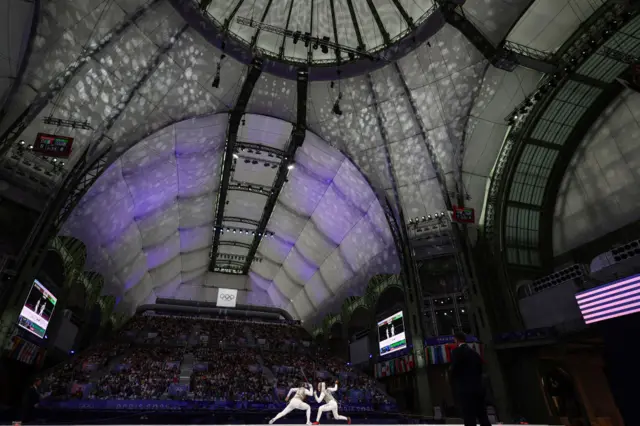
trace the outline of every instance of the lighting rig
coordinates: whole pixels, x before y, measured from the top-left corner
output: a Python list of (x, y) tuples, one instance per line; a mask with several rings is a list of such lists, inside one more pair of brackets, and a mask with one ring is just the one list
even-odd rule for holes
[[(220, 233), (223, 234), (226, 232), (231, 234), (246, 235), (250, 235), (255, 236), (257, 232), (253, 229), (242, 228), (236, 227), (222, 227), (215, 227), (216, 230), (220, 230)], [(265, 237), (273, 237), (274, 233), (269, 231), (265, 231), (264, 234), (258, 233), (258, 236)]]
[[(220, 259), (233, 260), (243, 262), (243, 264), (247, 257), (248, 256), (240, 255), (236, 255), (223, 253), (219, 253), (217, 257)], [(254, 257), (254, 261), (258, 262), (262, 262), (262, 258), (258, 257)]]
[(74, 129), (87, 130), (91, 131), (95, 129), (90, 125), (88, 121), (82, 121), (70, 120), (48, 116), (43, 119), (43, 123), (47, 125), (52, 125), (58, 127), (65, 127)]
[(19, 157), (23, 157), (26, 152), (30, 153), (33, 157), (38, 158), (52, 165), (54, 174), (60, 174), (64, 171), (65, 162), (55, 158), (44, 156), (38, 155), (33, 152), (33, 145), (27, 145), (24, 140), (20, 140), (17, 145), (16, 151)]
[(357, 57), (365, 57), (372, 60), (377, 60), (378, 58), (366, 52), (364, 46), (359, 46), (355, 49), (347, 46), (341, 45), (332, 41), (327, 35), (321, 38), (312, 36), (309, 32), (296, 31), (285, 29), (247, 18), (241, 17), (236, 18), (237, 23), (263, 31), (268, 32), (286, 37), (291, 38), (293, 43), (297, 44), (299, 40), (304, 42), (305, 47), (311, 46), (314, 50), (321, 49), (322, 53), (327, 54), (330, 48), (336, 51), (338, 57), (340, 57), (340, 52), (346, 52), (350, 60), (354, 60)]

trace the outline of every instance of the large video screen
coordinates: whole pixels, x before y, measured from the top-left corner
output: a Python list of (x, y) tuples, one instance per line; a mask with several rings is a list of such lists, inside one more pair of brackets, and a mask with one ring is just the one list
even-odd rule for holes
[(57, 298), (41, 283), (37, 280), (35, 280), (20, 314), (18, 321), (19, 326), (40, 338), (44, 338), (48, 326), (57, 302)]
[(403, 312), (400, 311), (378, 322), (378, 331), (380, 355), (386, 355), (403, 349), (407, 347), (406, 340), (403, 316)]
[(640, 275), (635, 275), (617, 281), (596, 287), (590, 289), (576, 294), (577, 302), (586, 324), (590, 324), (606, 320), (640, 312), (640, 303), (638, 300), (640, 292)]

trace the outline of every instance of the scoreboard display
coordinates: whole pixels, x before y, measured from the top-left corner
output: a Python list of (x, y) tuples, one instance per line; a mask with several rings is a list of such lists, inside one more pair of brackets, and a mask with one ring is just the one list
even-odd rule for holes
[(475, 222), (475, 212), (473, 208), (469, 208), (463, 207), (453, 206), (453, 210), (452, 219), (454, 222), (472, 224)]
[(71, 154), (72, 150), (73, 138), (64, 136), (47, 134), (43, 133), (38, 133), (32, 149), (34, 152), (45, 156), (61, 158), (68, 158)]

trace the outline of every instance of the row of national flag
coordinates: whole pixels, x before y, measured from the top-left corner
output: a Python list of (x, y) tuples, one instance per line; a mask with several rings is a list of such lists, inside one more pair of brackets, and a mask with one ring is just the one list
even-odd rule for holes
[(30, 342), (29, 342), (17, 335), (11, 336), (11, 338), (7, 346), (7, 355), (10, 359), (14, 359), (29, 365), (35, 364), (39, 366), (44, 359), (46, 350)]
[[(387, 377), (403, 373), (408, 372), (414, 369), (414, 359), (412, 354), (380, 362), (375, 365), (374, 373), (376, 378)], [(432, 345), (425, 346), (425, 352), (428, 364), (434, 365), (451, 363), (451, 353), (458, 345), (449, 342), (448, 344)], [(483, 358), (483, 345), (477, 342), (467, 343), (467, 345), (478, 353)]]
[(404, 356), (377, 363), (375, 367), (375, 376), (376, 378), (392, 376), (393, 375), (408, 372), (414, 369), (414, 359), (412, 354)]
[[(425, 347), (425, 351), (428, 364), (433, 365), (451, 363), (451, 352), (458, 346), (452, 342), (450, 344), (434, 345)], [(483, 346), (479, 343), (466, 343), (469, 347), (476, 351), (483, 358)]]

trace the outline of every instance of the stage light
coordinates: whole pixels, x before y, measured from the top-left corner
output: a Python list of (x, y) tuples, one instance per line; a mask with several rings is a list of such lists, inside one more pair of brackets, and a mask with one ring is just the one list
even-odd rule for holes
[(294, 169), (295, 165), (294, 167), (294, 164), (289, 164), (287, 167), (288, 170), (290, 170)]
[(240, 157), (235, 153), (233, 153), (233, 157), (234, 159), (238, 159)]
[(24, 145), (25, 143), (25, 141), (24, 140), (20, 140), (19, 144), (20, 142), (20, 145)]
[(297, 44), (298, 41), (301, 35), (301, 32), (299, 31), (295, 31), (293, 35), (293, 44)]

